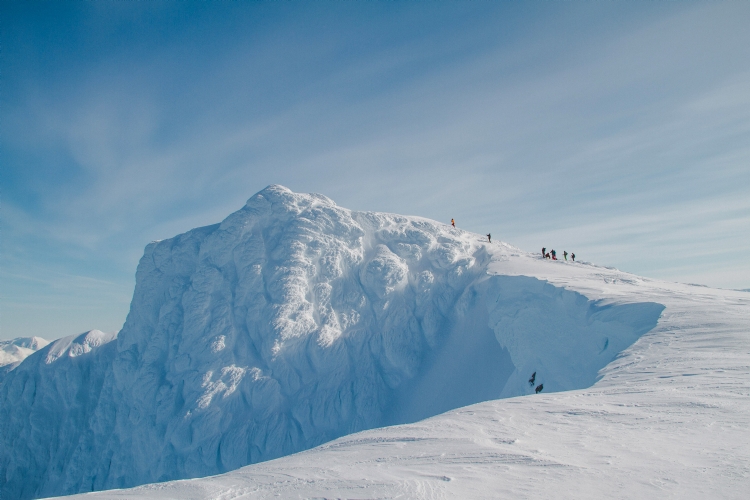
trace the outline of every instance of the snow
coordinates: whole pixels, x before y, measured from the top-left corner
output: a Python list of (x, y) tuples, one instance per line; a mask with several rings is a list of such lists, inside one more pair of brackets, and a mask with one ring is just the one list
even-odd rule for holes
[(96, 348), (109, 342), (115, 339), (117, 335), (116, 333), (107, 333), (97, 330), (92, 330), (81, 334), (62, 338), (54, 342), (46, 352), (45, 363), (50, 364), (67, 355), (69, 357), (74, 358), (90, 352)]
[[(741, 497), (750, 485), (750, 376), (750, 297), (747, 293), (664, 283), (585, 263), (545, 260), (502, 243), (423, 218), (345, 210), (324, 196), (293, 193), (281, 186), (269, 186), (223, 222), (148, 245), (136, 273), (136, 288), (126, 324), (118, 336), (91, 333), (46, 347), (11, 372), (0, 387), (0, 400), (15, 402), (0, 408), (0, 473), (3, 499), (81, 492), (223, 473), (254, 462), (268, 461), (209, 478), (169, 482), (92, 494), (92, 498), (208, 498), (323, 497), (412, 498), (581, 497), (622, 496)], [(526, 382), (536, 372), (535, 385)]]
[(31, 337), (21, 337), (9, 340), (0, 341), (0, 381), (9, 372), (17, 367), (24, 359), (50, 342), (40, 337), (33, 336)]
[(529, 255), (502, 256), (488, 266), (489, 272), (501, 276), (533, 276), (567, 290), (583, 293), (602, 304), (646, 300), (665, 305), (656, 327), (642, 336), (599, 372), (601, 378), (590, 388), (488, 401), (445, 413), (416, 423), (375, 429), (353, 434), (304, 452), (208, 478), (152, 484), (130, 489), (89, 494), (79, 498), (92, 499), (333, 498), (572, 498), (746, 498), (750, 487), (750, 299), (746, 293), (667, 283), (589, 265), (545, 261)]

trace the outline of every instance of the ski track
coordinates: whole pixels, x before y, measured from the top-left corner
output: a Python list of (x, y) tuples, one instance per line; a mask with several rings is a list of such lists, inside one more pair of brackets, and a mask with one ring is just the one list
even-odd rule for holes
[(71, 497), (88, 499), (152, 499), (359, 498), (640, 498), (747, 498), (750, 485), (750, 301), (746, 292), (707, 289), (646, 279), (586, 264), (543, 261), (535, 256), (521, 253), (496, 259), (488, 267), (490, 273), (515, 276), (532, 276), (580, 293), (593, 300), (620, 302), (652, 301), (666, 306), (656, 326), (599, 372), (601, 377), (591, 388), (483, 402), (410, 424), (374, 429), (343, 437), (313, 449), (210, 478), (170, 482)]

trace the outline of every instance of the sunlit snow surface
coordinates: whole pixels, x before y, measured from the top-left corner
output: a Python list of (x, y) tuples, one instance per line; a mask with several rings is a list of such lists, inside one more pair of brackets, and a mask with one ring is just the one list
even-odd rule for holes
[[(280, 187), (269, 187), (224, 222), (149, 245), (140, 264), (131, 312), (115, 343), (93, 332), (75, 339), (63, 339), (25, 360), (0, 386), (3, 399), (17, 404), (0, 406), (2, 499), (109, 488), (172, 478), (208, 475), (326, 443), (317, 448), (210, 478), (172, 482), (93, 494), (93, 498), (428, 498), (706, 496), (742, 497), (750, 486), (750, 338), (750, 294), (659, 282), (583, 263), (553, 262), (433, 221), (414, 217), (347, 211), (320, 195), (298, 195)], [(328, 441), (358, 430), (417, 420), (474, 402), (521, 395), (474, 405), (411, 424), (371, 430)], [(536, 371), (535, 384), (526, 381)]]
[(24, 337), (0, 341), (0, 381), (9, 372), (16, 368), (25, 358), (49, 344), (49, 341), (39, 337), (34, 336), (32, 337)]
[(533, 255), (503, 256), (489, 266), (492, 273), (535, 276), (595, 298), (618, 301), (647, 300), (667, 305), (656, 327), (601, 371), (603, 377), (590, 389), (527, 396), (479, 403), (412, 424), (376, 429), (344, 437), (315, 449), (210, 478), (149, 485), (133, 489), (92, 494), (84, 498), (131, 499), (310, 498), (747, 498), (750, 484), (750, 295), (745, 292), (724, 291), (655, 281), (589, 265), (537, 260)]

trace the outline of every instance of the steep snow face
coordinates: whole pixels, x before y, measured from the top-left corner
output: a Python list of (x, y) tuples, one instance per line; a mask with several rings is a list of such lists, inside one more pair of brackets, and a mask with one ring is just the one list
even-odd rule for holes
[[(353, 434), (304, 452), (211, 477), (70, 497), (63, 500), (123, 500), (319, 498), (497, 499), (627, 499), (638, 498), (715, 499), (747, 499), (750, 486), (750, 299), (745, 292), (718, 290), (647, 280), (594, 266), (547, 262), (522, 256), (503, 263), (504, 272), (523, 271), (604, 298), (647, 300), (666, 304), (658, 325), (601, 370), (602, 379), (588, 389), (489, 401), (445, 413), (416, 423), (381, 428)], [(591, 314), (607, 312), (600, 302)]]
[[(490, 303), (489, 323), (497, 335), (498, 342), (509, 350), (516, 369), (505, 385), (500, 397), (509, 397), (535, 393), (536, 386), (543, 384), (543, 391), (554, 392), (584, 388), (593, 385), (599, 377), (599, 370), (608, 364), (623, 350), (632, 344), (643, 334), (653, 329), (664, 308), (662, 304), (651, 302), (617, 304), (603, 301), (591, 301), (581, 294), (560, 288), (531, 277), (519, 276), (493, 276), (489, 282), (489, 288), (483, 294)], [(535, 373), (534, 383), (529, 383), (530, 375)]]
[(394, 405), (394, 391), (420, 372), (426, 354), (437, 348), (450, 332), (457, 302), (471, 284), (484, 275), (483, 270), (489, 259), (485, 246), (434, 222), (384, 214), (351, 212), (318, 195), (299, 195), (280, 187), (270, 187), (249, 200), (246, 206), (219, 224), (148, 246), (138, 269), (136, 291), (129, 316), (118, 343), (119, 354), (113, 366), (115, 392), (119, 395), (115, 413), (129, 416), (111, 427), (113, 437), (101, 453), (112, 461), (90, 476), (94, 489), (218, 472), (297, 451), (354, 431), (381, 425)]
[(11, 340), (0, 341), (0, 381), (10, 371), (16, 368), (25, 358), (49, 344), (49, 341), (39, 337), (34, 336), (32, 337), (24, 337)]
[(39, 497), (41, 491), (64, 491), (68, 475), (74, 474), (81, 469), (66, 469), (65, 465), (71, 458), (92, 448), (91, 440), (97, 438), (92, 432), (90, 418), (101, 398), (100, 394), (104, 379), (115, 353), (114, 334), (106, 334), (96, 329), (77, 336), (66, 337), (53, 342), (25, 359), (17, 368), (8, 374), (0, 387), (0, 422), (2, 426), (0, 464), (0, 499)]
[[(136, 288), (128, 318), (115, 343), (107, 337), (58, 341), (20, 375), (12, 372), (1, 388), (2, 401), (23, 400), (23, 410), (3, 410), (0, 473), (6, 482), (3, 493), (15, 498), (95, 490), (213, 474), (298, 451), (349, 433), (386, 424), (412, 421), (466, 404), (533, 391), (526, 381), (533, 370), (547, 391), (585, 387), (595, 382), (598, 370), (655, 324), (662, 306), (601, 304), (535, 279), (488, 276), (490, 261), (520, 255), (517, 249), (422, 218), (344, 210), (322, 195), (297, 194), (274, 185), (252, 197), (245, 206), (220, 223), (148, 245), (136, 273)], [(75, 433), (61, 432), (52, 420), (42, 425), (24, 425), (26, 414), (55, 415), (57, 406), (66, 409)], [(52, 367), (64, 359), (67, 369), (56, 384), (73, 386), (47, 398), (54, 376), (41, 364), (50, 359)], [(37, 368), (45, 374), (41, 386), (29, 377)], [(11, 438), (24, 431), (29, 445)], [(85, 372), (90, 381), (68, 374)], [(44, 447), (62, 450), (48, 456)], [(24, 466), (34, 473), (20, 476)]]

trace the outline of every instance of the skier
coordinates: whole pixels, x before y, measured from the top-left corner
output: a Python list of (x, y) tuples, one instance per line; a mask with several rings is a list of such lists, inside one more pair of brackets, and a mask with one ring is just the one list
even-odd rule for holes
[(539, 384), (535, 389), (535, 393), (537, 394), (543, 390), (543, 384)]
[(451, 225), (455, 228), (455, 221), (452, 217), (451, 221)]
[(568, 255), (567, 251), (564, 251), (563, 256), (564, 254), (564, 260), (567, 261), (567, 255)]
[(535, 381), (536, 373), (537, 372), (534, 372), (528, 381), (530, 386), (533, 386)]
[(575, 261), (575, 255), (573, 252), (571, 255), (572, 261)]
[(491, 243), (491, 234), (489, 233), (487, 234), (488, 240), (488, 242)]
[(542, 257), (545, 258), (546, 258), (546, 247), (543, 247), (542, 250)]
[(557, 260), (556, 257), (556, 253), (554, 249), (553, 248), (550, 252), (552, 260)]
[(545, 255), (545, 259), (550, 259), (551, 257), (550, 258), (550, 254), (548, 251)]

